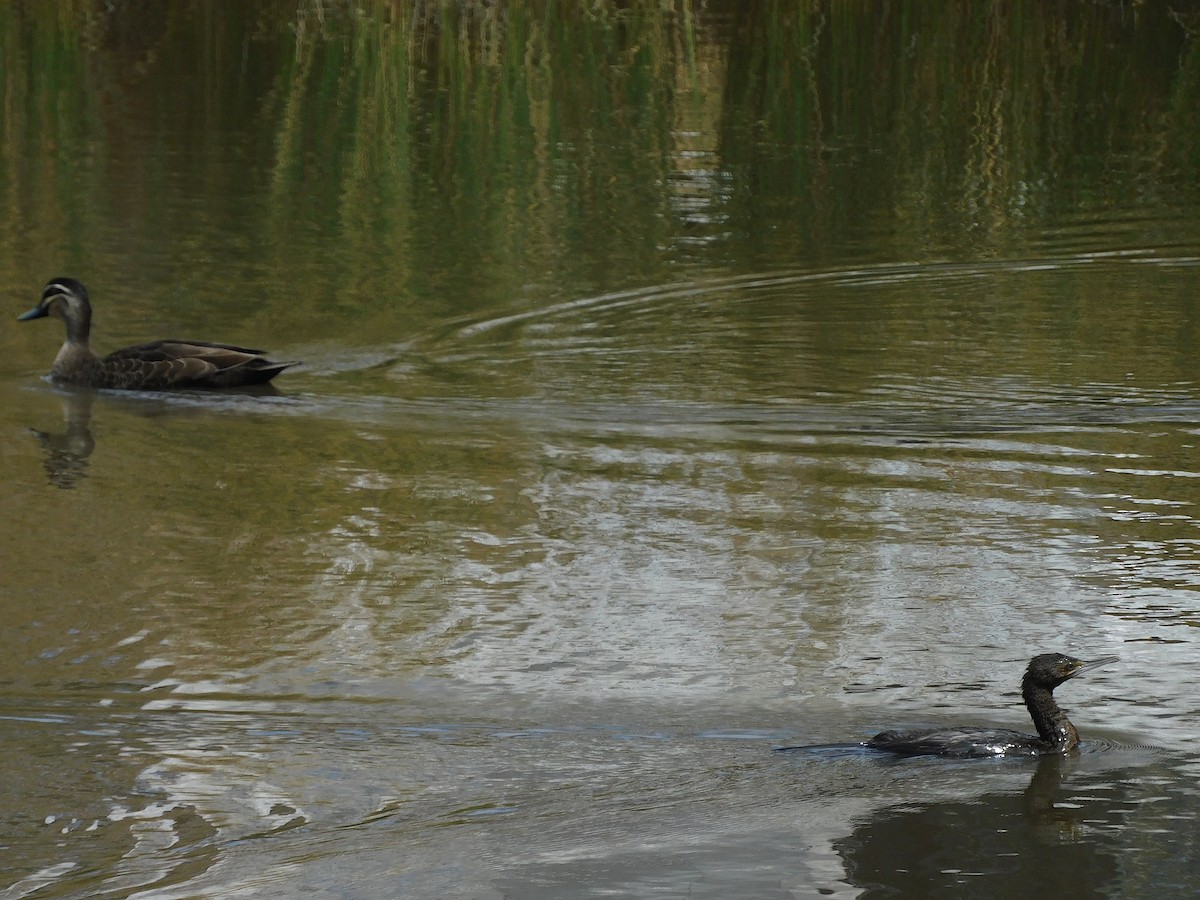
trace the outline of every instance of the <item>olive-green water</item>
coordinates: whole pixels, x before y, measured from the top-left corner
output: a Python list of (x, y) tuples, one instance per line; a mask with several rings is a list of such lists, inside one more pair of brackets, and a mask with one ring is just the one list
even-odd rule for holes
[[(0, 463), (0, 897), (863, 897), (1194, 896), (1200, 874), (1200, 15), (1189, 4), (1032, 4), (662, 3), (52, 2), (0, 6)], [(68, 392), (43, 378), (63, 337), (59, 321), (16, 322), (54, 275), (77, 276), (91, 288), (100, 351), (164, 336), (231, 341), (302, 361), (267, 394)], [(1043, 650), (1121, 659), (1058, 690), (1086, 742), (1081, 754), (1039, 761), (902, 760), (850, 749), (773, 754), (775, 746), (859, 742), (883, 728), (962, 723), (1029, 729), (1017, 686), (1027, 658)]]

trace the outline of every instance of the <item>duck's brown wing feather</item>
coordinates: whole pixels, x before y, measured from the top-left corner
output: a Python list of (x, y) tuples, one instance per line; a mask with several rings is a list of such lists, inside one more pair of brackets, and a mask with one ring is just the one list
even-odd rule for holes
[(266, 358), (260, 350), (218, 343), (194, 341), (163, 340), (120, 349), (104, 358), (103, 366), (113, 387), (156, 389), (179, 387), (232, 387), (264, 383), (295, 362), (278, 363)]

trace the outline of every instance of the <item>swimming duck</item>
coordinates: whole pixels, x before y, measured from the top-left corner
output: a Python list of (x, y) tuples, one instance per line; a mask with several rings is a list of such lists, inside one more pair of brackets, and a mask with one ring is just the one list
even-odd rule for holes
[(80, 281), (67, 277), (57, 277), (47, 283), (37, 306), (17, 318), (22, 321), (51, 316), (63, 319), (66, 329), (66, 340), (56, 357), (51, 372), (52, 379), (61, 383), (85, 387), (139, 390), (158, 390), (184, 388), (231, 388), (265, 383), (296, 362), (275, 362), (265, 357), (260, 350), (211, 342), (164, 340), (127, 347), (100, 358), (89, 346), (91, 307), (87, 290)]

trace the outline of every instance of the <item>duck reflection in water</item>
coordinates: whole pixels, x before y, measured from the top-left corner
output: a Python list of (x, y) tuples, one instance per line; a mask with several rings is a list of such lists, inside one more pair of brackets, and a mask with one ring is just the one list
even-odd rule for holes
[[(960, 758), (1063, 755), (1075, 750), (1080, 744), (1080, 735), (1053, 697), (1053, 690), (1066, 681), (1082, 673), (1117, 660), (1113, 655), (1087, 662), (1058, 652), (1037, 655), (1031, 660), (1022, 680), (1022, 695), (1037, 732), (1035, 736), (1014, 730), (965, 727), (952, 727), (905, 731), (890, 730), (879, 733), (861, 746), (906, 756), (933, 755)], [(780, 750), (804, 749), (797, 747), (787, 747)]]
[(94, 450), (95, 442), (90, 429), (94, 393), (86, 390), (66, 389), (67, 393), (63, 397), (64, 432), (53, 433), (34, 428), (30, 429), (42, 446), (45, 454), (43, 464), (49, 481), (58, 488), (71, 489), (87, 474), (88, 458)]

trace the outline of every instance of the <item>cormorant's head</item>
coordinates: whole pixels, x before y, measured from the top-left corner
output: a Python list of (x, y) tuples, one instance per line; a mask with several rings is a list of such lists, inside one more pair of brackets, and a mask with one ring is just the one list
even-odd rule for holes
[(1023, 684), (1028, 685), (1032, 684), (1052, 690), (1057, 686), (1083, 672), (1105, 664), (1117, 661), (1115, 656), (1102, 657), (1092, 661), (1085, 661), (1059, 653), (1049, 653), (1036, 656), (1030, 662), (1024, 677)]

